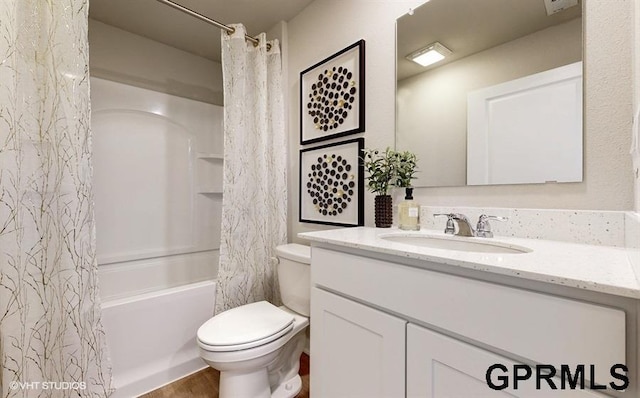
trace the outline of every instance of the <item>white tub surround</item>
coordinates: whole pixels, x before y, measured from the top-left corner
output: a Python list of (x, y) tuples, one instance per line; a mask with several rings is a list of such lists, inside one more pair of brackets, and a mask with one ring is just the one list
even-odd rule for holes
[[(567, 393), (572, 396), (590, 398), (611, 396), (629, 398), (638, 396), (640, 375), (638, 348), (640, 309), (640, 285), (627, 248), (499, 236), (491, 238), (449, 236), (438, 230), (407, 231), (361, 227), (298, 234), (312, 243), (312, 287), (311, 316), (315, 321), (311, 333), (311, 350), (314, 360), (311, 376), (311, 389), (319, 396), (345, 395), (379, 397), (390, 396), (484, 396), (491, 392), (486, 374), (493, 364), (502, 364), (507, 371), (493, 372), (492, 383), (499, 384), (499, 376), (509, 376), (511, 384), (502, 392), (517, 397), (547, 397), (561, 392), (552, 388), (567, 384), (559, 369), (566, 366), (574, 376), (583, 365), (583, 386)], [(492, 250), (521, 249), (519, 253), (476, 252), (421, 246), (389, 240), (389, 236), (408, 236), (423, 240), (429, 237), (442, 247), (441, 241), (469, 244), (493, 244)], [(514, 389), (514, 365), (532, 368), (532, 379), (520, 382), (520, 389)], [(556, 376), (536, 387), (537, 364), (556, 368)], [(621, 391), (622, 381), (612, 377), (611, 368), (617, 364), (627, 365), (629, 384)], [(371, 374), (380, 375), (371, 384)]]
[(216, 278), (217, 272), (222, 196), (223, 143), (222, 138), (223, 108), (217, 106), (93, 77), (91, 81), (92, 118), (91, 123), (93, 133), (97, 253), (103, 301), (126, 297)]
[[(100, 265), (98, 272), (100, 282), (102, 302), (109, 302), (114, 300), (130, 298), (153, 292), (159, 292), (181, 286), (202, 282), (210, 282), (216, 278), (218, 263), (218, 250), (208, 251), (130, 261), (119, 263)], [(210, 297), (211, 302), (216, 298)]]

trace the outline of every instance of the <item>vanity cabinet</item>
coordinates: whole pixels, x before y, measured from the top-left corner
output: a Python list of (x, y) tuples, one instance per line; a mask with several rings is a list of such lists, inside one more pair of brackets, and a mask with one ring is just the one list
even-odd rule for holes
[[(619, 381), (611, 378), (611, 365), (626, 363), (626, 318), (623, 310), (581, 300), (547, 294), (437, 271), (438, 263), (412, 263), (400, 258), (383, 259), (368, 257), (366, 251), (347, 252), (314, 244), (312, 248), (311, 345), (311, 393), (313, 398), (362, 397), (544, 397), (548, 396), (577, 397), (606, 397), (598, 391), (587, 390), (591, 379), (600, 385)], [(541, 390), (536, 389), (536, 363), (556, 366), (560, 375), (561, 364), (569, 366), (573, 375), (577, 365), (585, 364), (585, 390), (551, 390), (543, 380)], [(498, 392), (488, 387), (485, 375), (492, 364), (502, 364), (508, 371), (497, 372), (492, 379), (498, 384), (497, 376), (508, 376), (512, 388), (515, 364), (526, 364), (532, 367), (533, 377), (520, 383), (517, 390), (508, 388)], [(608, 389), (605, 393), (617, 396), (634, 396)], [(556, 386), (562, 385), (560, 379), (553, 379)]]
[[(535, 382), (525, 381), (519, 383), (517, 391), (512, 390), (507, 393), (497, 390), (492, 390), (487, 387), (486, 376), (486, 369), (495, 364), (503, 364), (511, 371), (516, 362), (487, 350), (474, 346), (414, 324), (407, 324), (407, 355), (406, 359), (407, 383), (407, 397), (449, 398), (454, 397), (499, 397), (538, 398), (552, 395), (556, 396), (582, 398), (605, 398), (606, 396), (596, 392), (584, 390), (564, 391), (549, 391), (544, 392), (537, 390)], [(508, 374), (509, 378), (509, 387), (513, 386), (512, 374)], [(501, 377), (507, 373), (497, 372)], [(556, 384), (560, 386), (560, 381), (556, 379)], [(494, 383), (500, 383), (497, 379)]]
[(405, 329), (406, 321), (317, 288), (313, 288), (311, 299), (314, 304), (312, 309), (311, 318), (321, 320), (315, 323), (316, 329), (312, 329), (311, 350), (313, 354), (313, 368), (323, 370), (311, 376), (311, 388), (314, 397), (405, 397)]

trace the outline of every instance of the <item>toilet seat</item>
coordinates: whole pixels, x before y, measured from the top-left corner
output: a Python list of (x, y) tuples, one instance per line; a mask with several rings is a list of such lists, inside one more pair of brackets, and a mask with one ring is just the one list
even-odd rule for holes
[(208, 351), (221, 352), (244, 350), (267, 344), (290, 332), (293, 327), (294, 319), (293, 315), (265, 301), (262, 301), (241, 306), (224, 312), (212, 318), (206, 322), (198, 329), (197, 337), (200, 347)]

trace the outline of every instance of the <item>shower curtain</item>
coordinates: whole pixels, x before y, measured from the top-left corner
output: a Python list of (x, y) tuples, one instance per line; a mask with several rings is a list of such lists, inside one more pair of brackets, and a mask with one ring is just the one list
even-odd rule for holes
[(282, 77), (280, 51), (277, 41), (270, 42), (271, 47), (268, 51), (264, 32), (258, 36), (259, 42), (257, 46), (245, 41), (245, 28), (241, 25), (231, 25), (236, 30), (231, 36), (222, 31), (222, 62), (224, 86), (224, 157), (222, 223), (219, 270), (218, 275), (219, 286), (216, 301), (216, 313), (248, 303), (263, 300), (278, 304), (279, 299), (276, 269), (275, 246), (286, 243), (287, 173), (287, 141), (284, 129), (284, 110), (282, 96)]
[(1, 0), (0, 8), (0, 397), (105, 397), (110, 394), (111, 372), (106, 352), (97, 288), (92, 186), (87, 27), (88, 21), (88, 0), (45, 1), (41, 0)]

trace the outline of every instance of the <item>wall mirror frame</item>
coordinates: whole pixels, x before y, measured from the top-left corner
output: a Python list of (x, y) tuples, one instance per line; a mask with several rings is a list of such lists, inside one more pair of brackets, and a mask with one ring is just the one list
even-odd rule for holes
[[(418, 155), (419, 174), (413, 185), (418, 187), (579, 182), (583, 179), (583, 89), (582, 76), (583, 0), (567, 0), (557, 3), (576, 4), (554, 13), (546, 5), (550, 0), (431, 0), (397, 19), (396, 30), (396, 150), (411, 150)], [(407, 56), (436, 42), (452, 52), (442, 60), (425, 68), (410, 60)]]

